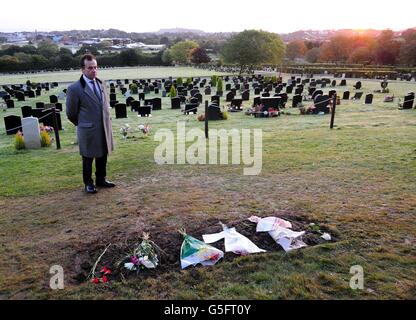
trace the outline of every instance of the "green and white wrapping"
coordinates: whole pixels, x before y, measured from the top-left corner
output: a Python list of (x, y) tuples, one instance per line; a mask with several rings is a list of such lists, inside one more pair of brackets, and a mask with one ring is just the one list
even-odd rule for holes
[(196, 265), (199, 263), (205, 266), (211, 266), (217, 263), (225, 254), (220, 250), (201, 241), (186, 234), (182, 234), (184, 235), (184, 240), (181, 247), (181, 252), (180, 256), (181, 260), (181, 268), (183, 269), (191, 265)]

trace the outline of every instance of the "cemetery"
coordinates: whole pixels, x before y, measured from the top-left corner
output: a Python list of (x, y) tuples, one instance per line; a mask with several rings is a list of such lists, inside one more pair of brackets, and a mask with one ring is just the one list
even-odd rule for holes
[[(262, 71), (254, 74), (223, 73), (193, 68), (143, 68), (143, 73), (126, 70), (101, 71), (109, 89), (115, 150), (109, 158), (108, 175), (118, 183), (116, 189), (102, 189), (95, 195), (86, 195), (81, 191), (80, 162), (75, 128), (65, 115), (66, 87), (77, 78), (71, 73), (48, 74), (46, 78), (0, 77), (0, 209), (1, 233), (0, 296), (4, 298), (61, 299), (121, 298), (164, 299), (363, 299), (414, 298), (416, 186), (416, 109), (414, 101), (415, 83), (398, 79), (350, 78), (331, 74), (269, 73)], [(161, 129), (175, 132), (189, 151), (194, 141), (178, 134), (180, 122), (190, 129), (211, 130), (262, 129), (262, 167), (259, 175), (242, 175), (243, 163), (211, 165), (207, 163), (160, 164), (155, 162), (156, 132)], [(65, 270), (65, 290), (47, 291), (49, 266), (61, 264)], [(350, 268), (361, 264), (366, 270), (366, 289), (359, 293), (349, 288)], [(210, 252), (199, 266), (191, 252)], [(23, 132), (24, 148), (15, 149), (15, 139)], [(42, 148), (41, 136), (47, 134), (51, 140), (50, 148)], [(231, 247), (229, 238), (245, 242), (247, 246)], [(267, 217), (281, 228), (259, 228), (270, 222)], [(286, 236), (272, 236), (277, 229)], [(179, 152), (179, 139), (175, 143), (175, 152)], [(282, 237), (292, 241), (289, 245), (281, 241)], [(219, 77), (223, 83), (223, 89), (217, 86)]]

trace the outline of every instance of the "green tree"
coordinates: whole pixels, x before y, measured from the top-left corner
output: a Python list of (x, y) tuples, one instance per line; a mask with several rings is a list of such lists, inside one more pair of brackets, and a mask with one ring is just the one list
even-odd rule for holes
[(217, 80), (217, 93), (222, 93), (223, 91), (223, 81), (221, 77), (218, 77)]
[(254, 65), (263, 64), (261, 63), (268, 64), (277, 65), (281, 63), (285, 54), (285, 46), (279, 35), (263, 31), (253, 30), (246, 30), (239, 33), (232, 37), (224, 46), (222, 52), (225, 62), (230, 63), (237, 63), (240, 67), (240, 73), (248, 66), (252, 69)]
[(101, 55), (100, 54), (97, 47), (93, 45), (86, 45), (84, 44), (75, 54), (75, 56), (80, 56), (89, 53), (93, 54), (95, 56)]
[(169, 95), (172, 99), (173, 98), (177, 96), (177, 92), (175, 87), (173, 84), (170, 89)]
[(161, 59), (164, 64), (171, 65), (172, 63), (172, 58), (171, 56), (170, 51), (171, 50), (167, 49), (165, 50), (164, 50), (162, 54)]
[(193, 41), (182, 41), (177, 43), (170, 48), (170, 52), (173, 62), (184, 64), (189, 63), (190, 59), (189, 54), (191, 50), (198, 47), (197, 43)]
[(137, 66), (139, 63), (139, 57), (135, 49), (128, 49), (123, 51), (122, 51), (119, 56), (120, 56), (120, 61), (123, 66)]
[(54, 57), (58, 54), (59, 50), (59, 47), (55, 44), (48, 41), (43, 41), (38, 44), (37, 49), (38, 53), (43, 56), (49, 59)]

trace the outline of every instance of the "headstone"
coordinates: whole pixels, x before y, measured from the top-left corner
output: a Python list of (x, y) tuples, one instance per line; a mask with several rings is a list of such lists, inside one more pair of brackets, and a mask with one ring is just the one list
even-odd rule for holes
[(336, 90), (330, 90), (328, 94), (330, 98), (333, 98), (334, 95), (336, 95)]
[(33, 117), (27, 117), (22, 119), (22, 132), (23, 130), (25, 148), (27, 149), (31, 149), (40, 148), (41, 146), (39, 123), (38, 119)]
[(19, 91), (15, 91), (15, 96), (18, 101), (25, 101), (25, 96), (23, 92)]
[(15, 134), (19, 131), (21, 131), (21, 127), (22, 123), (21, 121), (21, 117), (13, 115), (11, 115), (4, 117), (4, 119), (5, 127), (7, 135), (10, 135)]
[(153, 110), (160, 110), (162, 109), (161, 102), (161, 98), (156, 97), (158, 98), (153, 98), (152, 101)]
[(56, 95), (52, 95), (49, 97), (50, 103), (54, 103), (58, 102), (58, 99)]
[(414, 93), (408, 93), (404, 98), (404, 102), (402, 106), (402, 109), (411, 109), (413, 108), (413, 104), (415, 96)]
[(151, 106), (149, 105), (147, 106), (142, 106), (138, 108), (138, 115), (141, 117), (149, 117), (151, 114)]
[(130, 103), (135, 100), (132, 96), (130, 96), (126, 98), (126, 106), (130, 106)]
[(235, 94), (232, 92), (228, 92), (226, 95), (226, 102), (232, 102), (230, 101), (234, 98)]
[(171, 109), (180, 109), (180, 98), (176, 97), (172, 98), (171, 99)]
[(302, 96), (300, 95), (294, 95), (293, 97), (292, 104), (292, 108), (294, 108), (298, 107), (298, 104), (302, 102)]
[(315, 97), (314, 102), (315, 110), (314, 108), (314, 113), (316, 114), (321, 112), (328, 113), (329, 113), (329, 107), (328, 107), (330, 99), (328, 95), (319, 95)]
[(345, 100), (349, 100), (350, 95), (350, 91), (345, 91), (343, 94), (343, 98), (341, 99)]
[(125, 118), (127, 118), (127, 111), (126, 104), (122, 103), (118, 103), (114, 106), (115, 110), (116, 119)]
[(242, 102), (243, 100), (242, 99), (234, 98), (231, 102), (231, 107), (235, 108), (233, 109), (241, 110)]
[(367, 94), (365, 97), (365, 104), (372, 104), (373, 96), (373, 94)]
[(56, 104), (55, 102), (55, 106), (56, 110), (63, 111), (62, 103), (57, 102)]
[(331, 85), (333, 87), (337, 86), (336, 85), (336, 80), (332, 80)]
[(206, 88), (205, 89), (204, 94), (207, 95), (211, 95), (211, 89), (212, 88), (208, 87)]
[(243, 91), (242, 94), (242, 100), (244, 101), (248, 101), (250, 97), (250, 93), (249, 90), (245, 90), (247, 91)]
[(222, 118), (221, 111), (219, 106), (215, 104), (212, 104), (208, 106), (207, 112), (207, 116), (208, 120), (221, 120)]
[(110, 101), (114, 101), (117, 100), (116, 95), (115, 93), (110, 93), (109, 98), (110, 96)]
[(159, 88), (154, 88), (154, 92), (155, 94), (159, 94)]
[(28, 97), (30, 98), (34, 98), (35, 96), (35, 92), (32, 90), (28, 90)]
[(357, 81), (355, 85), (353, 87), (358, 90), (361, 89), (362, 85), (361, 81)]
[(203, 98), (201, 93), (197, 92), (199, 93), (196, 93), (193, 97), (193, 98), (197, 98), (199, 103), (202, 103)]
[(120, 101), (117, 100), (110, 100), (110, 106), (113, 107)]
[(14, 108), (14, 100), (10, 99), (9, 99), (5, 101), (6, 103), (7, 108)]
[(41, 109), (43, 109), (45, 106), (44, 102), (36, 102), (36, 108)]
[(134, 112), (138, 112), (139, 110), (140, 105), (140, 101), (134, 100), (134, 99), (130, 101), (131, 111)]
[(286, 88), (286, 92), (287, 94), (291, 94), (293, 90), (293, 86), (287, 86)]
[(145, 100), (145, 93), (139, 93), (139, 102), (141, 100)]
[(24, 118), (32, 116), (32, 107), (28, 106), (25, 106), (21, 107), (22, 114), (22, 118)]
[(211, 102), (217, 102), (218, 107), (220, 104), (220, 96), (216, 95), (212, 95), (214, 96), (211, 96)]
[(259, 87), (256, 87), (254, 91), (254, 93), (255, 95), (259, 95), (261, 91)]
[(321, 90), (315, 90), (312, 95), (312, 99), (316, 99), (314, 98), (319, 95), (323, 95), (323, 91)]
[(185, 106), (185, 108), (184, 113), (187, 114), (191, 113), (191, 112), (195, 114), (197, 113), (198, 104), (192, 103), (187, 103)]
[(347, 79), (342, 79), (340, 83), (340, 86), (346, 86), (347, 85), (346, 80)]

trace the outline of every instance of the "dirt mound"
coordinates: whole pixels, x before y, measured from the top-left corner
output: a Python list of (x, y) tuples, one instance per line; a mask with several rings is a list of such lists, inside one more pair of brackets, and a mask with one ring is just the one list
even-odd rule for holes
[[(111, 243), (107, 250), (100, 260), (96, 269), (98, 272), (103, 265), (109, 267), (112, 271), (111, 280), (117, 280), (126, 279), (137, 276), (135, 272), (130, 272), (123, 267), (122, 260), (141, 240), (137, 234), (124, 235), (117, 231), (116, 233), (106, 238), (104, 243), (104, 237), (82, 245), (76, 248), (76, 253), (72, 260), (73, 264), (72, 273), (69, 277), (69, 281), (74, 284), (78, 284), (86, 281), (93, 266), (107, 245)], [(180, 250), (183, 240), (182, 235), (176, 231), (162, 229), (157, 231), (151, 231), (150, 238), (163, 252), (159, 253), (160, 265), (155, 269), (145, 269), (139, 271), (140, 277), (144, 278), (151, 277), (157, 277), (164, 273), (172, 271), (180, 271)], [(270, 236), (267, 232), (256, 232), (256, 224), (246, 220), (221, 220), (229, 227), (235, 227), (238, 232), (247, 237), (259, 247), (269, 252), (283, 250)], [(312, 230), (309, 225), (312, 222), (303, 217), (290, 214), (284, 215), (281, 214), (278, 216), (291, 222), (293, 231), (307, 231), (302, 239), (308, 246), (312, 246), (326, 242), (321, 238), (321, 234), (317, 231)], [(218, 219), (209, 219), (202, 222), (190, 221), (186, 227), (186, 232), (190, 235), (198, 239), (202, 240), (202, 235), (220, 232), (222, 230)], [(213, 245), (217, 248), (225, 252), (224, 241), (218, 241)], [(232, 253), (225, 253), (225, 260), (230, 261), (239, 256)], [(324, 226), (320, 226), (320, 231), (328, 231)], [(332, 241), (338, 240), (332, 235)]]

